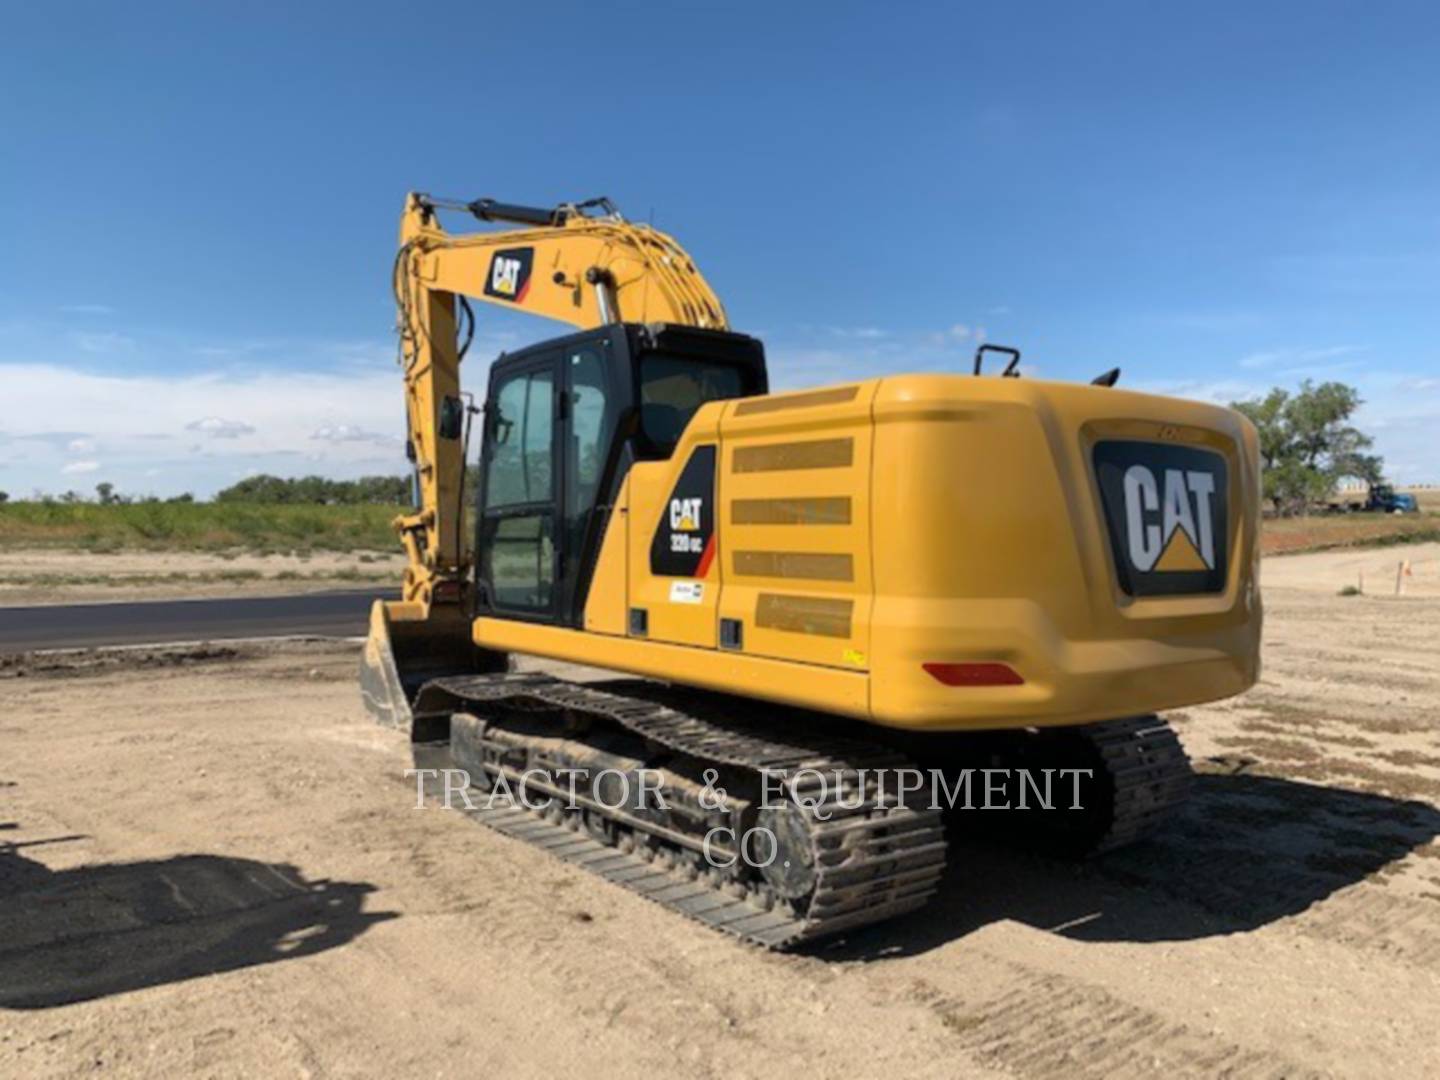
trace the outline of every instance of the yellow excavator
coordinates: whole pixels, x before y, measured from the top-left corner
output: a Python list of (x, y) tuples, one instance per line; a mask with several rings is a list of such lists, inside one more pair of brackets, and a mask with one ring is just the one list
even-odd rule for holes
[[(1092, 855), (1144, 837), (1183, 800), (1192, 774), (1176, 736), (1155, 712), (1235, 695), (1256, 681), (1262, 610), (1257, 581), (1259, 477), (1256, 431), (1231, 410), (1118, 389), (1114, 369), (1085, 386), (1020, 377), (1018, 351), (983, 345), (968, 373), (888, 375), (816, 389), (770, 393), (762, 342), (729, 329), (724, 309), (688, 254), (671, 236), (625, 219), (607, 199), (544, 208), (409, 195), (393, 274), (417, 510), (396, 520), (408, 560), (400, 599), (375, 602), (361, 668), (363, 700), (379, 721), (409, 732), (420, 767), (468, 771), (482, 821), (703, 922), (768, 947), (787, 948), (914, 910), (930, 899), (946, 869), (945, 829), (990, 829), (1058, 853)], [(579, 332), (499, 356), (481, 408), (460, 391), (459, 369), (475, 329), (469, 298), (573, 324)], [(515, 669), (518, 655), (623, 672), (604, 682)], [(469, 234), (446, 231), (441, 211), (508, 226)], [(476, 505), (464, 505), (471, 428), (479, 434)], [(997, 375), (981, 370), (990, 353), (1008, 361)]]

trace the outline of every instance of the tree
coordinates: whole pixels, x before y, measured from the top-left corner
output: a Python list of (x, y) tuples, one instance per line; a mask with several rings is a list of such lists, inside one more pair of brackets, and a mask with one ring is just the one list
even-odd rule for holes
[(371, 476), (352, 481), (337, 481), (318, 476), (283, 478), (265, 474), (246, 478), (216, 494), (215, 501), (274, 504), (348, 504), (377, 503), (395, 505), (409, 505), (411, 496), (409, 479), (405, 477)]
[(1347, 422), (1362, 402), (1356, 389), (1333, 381), (1317, 386), (1306, 379), (1295, 393), (1277, 387), (1264, 397), (1233, 403), (1233, 407), (1248, 417), (1257, 428), (1263, 473), (1263, 495), (1279, 514), (1304, 513), (1311, 504), (1329, 499), (1341, 477), (1357, 478), (1372, 484), (1380, 482), (1383, 462), (1379, 456), (1367, 453), (1374, 440)]
[(9, 493), (0, 489), (0, 505), (5, 504), (9, 499)]
[(114, 492), (114, 485), (109, 482), (101, 482), (96, 485), (96, 491), (98, 502), (102, 505), (110, 505), (117, 501)]

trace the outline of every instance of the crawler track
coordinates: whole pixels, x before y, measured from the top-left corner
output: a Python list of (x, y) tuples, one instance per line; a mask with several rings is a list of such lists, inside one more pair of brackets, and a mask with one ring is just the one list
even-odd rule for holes
[[(762, 772), (798, 777), (790, 789), (810, 850), (814, 880), (803, 895), (786, 898), (757, 875), (725, 875), (698, 865), (673, 839), (675, 830), (663, 829), (637, 844), (644, 823), (611, 818), (604, 831), (588, 831), (577, 814), (562, 815), (553, 808), (537, 813), (502, 797), (473, 813), (488, 826), (541, 847), (701, 922), (770, 948), (787, 948), (912, 911), (929, 901), (944, 871), (946, 849), (940, 812), (908, 805), (876, 779), (880, 771), (907, 767), (907, 761), (888, 749), (848, 739), (819, 738), (795, 744), (764, 736), (743, 723), (711, 717), (703, 707), (683, 712), (665, 701), (659, 687), (656, 696), (631, 696), (529, 674), (438, 679), (426, 685), (415, 705), (418, 728), (429, 718), (432, 734), (439, 735), (438, 717), (461, 711), (492, 714), (497, 710), (549, 711), (570, 724), (598, 721), (616, 725), (654, 745), (702, 763), (715, 763), (750, 774), (758, 788)], [(417, 764), (430, 768), (460, 765), (449, 741), (417, 743)], [(507, 771), (492, 760), (485, 765), (491, 775)]]
[[(945, 871), (946, 845), (941, 812), (882, 779), (915, 766), (893, 748), (864, 739), (830, 734), (839, 721), (796, 711), (767, 710), (763, 720), (737, 720), (735, 698), (636, 681), (595, 687), (535, 673), (442, 677), (426, 683), (413, 704), (416, 767), (466, 769), (483, 793), (470, 811), (478, 820), (710, 926), (772, 949), (789, 948), (916, 910), (933, 896)], [(1041, 842), (1071, 855), (1096, 855), (1141, 839), (1169, 816), (1188, 795), (1192, 774), (1178, 739), (1164, 721), (1148, 716), (1064, 730), (1051, 741), (1021, 737), (1011, 765), (1091, 767), (1096, 777), (1087, 814), (1045, 839), (1054, 816), (1041, 826)], [(796, 876), (746, 865), (718, 866), (701, 840), (715, 826), (732, 826), (736, 838), (757, 823), (780, 830), (789, 845), (780, 853)], [(642, 768), (662, 775), (666, 806), (614, 808), (592, 786), (594, 773)], [(719, 772), (740, 792), (738, 810), (706, 811), (696, 795)], [(766, 776), (785, 778), (782, 815), (759, 808)], [(521, 801), (514, 795), (522, 778), (538, 799)], [(573, 772), (591, 777), (567, 790), (564, 777)]]
[(1102, 759), (1104, 771), (1112, 787), (1109, 825), (1098, 837), (1088, 854), (1100, 854), (1132, 843), (1151, 833), (1186, 801), (1192, 788), (1193, 773), (1177, 736), (1167, 723), (1154, 715), (1089, 725), (1079, 730)]

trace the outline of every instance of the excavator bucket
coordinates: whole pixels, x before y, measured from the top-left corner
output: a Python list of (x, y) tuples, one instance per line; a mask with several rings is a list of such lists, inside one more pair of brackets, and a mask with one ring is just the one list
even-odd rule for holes
[(379, 724), (415, 734), (415, 715), (411, 707), (421, 688), (430, 680), (448, 676), (502, 672), (508, 670), (508, 655), (476, 646), (470, 637), (470, 623), (461, 609), (432, 607), (427, 615), (422, 604), (377, 600), (372, 606), (369, 629), (360, 664), (361, 695), (366, 708)]

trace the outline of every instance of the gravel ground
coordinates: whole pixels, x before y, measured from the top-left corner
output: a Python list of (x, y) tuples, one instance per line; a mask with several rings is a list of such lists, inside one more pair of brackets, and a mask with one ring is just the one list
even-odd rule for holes
[(1287, 557), (1266, 565), (1267, 634), (1264, 681), (1243, 698), (1171, 716), (1202, 775), (1189, 810), (1154, 841), (1079, 867), (957, 840), (944, 891), (927, 911), (807, 955), (777, 956), (744, 947), (441, 809), (416, 810), (405, 742), (371, 725), (356, 702), (353, 647), (321, 644), (88, 654), (0, 665), (0, 1071), (6, 1077), (91, 1074), (637, 1076), (1401, 1076), (1433, 1075), (1440, 979), (1440, 595), (1418, 587), (1408, 596), (1336, 596), (1339, 555)]

